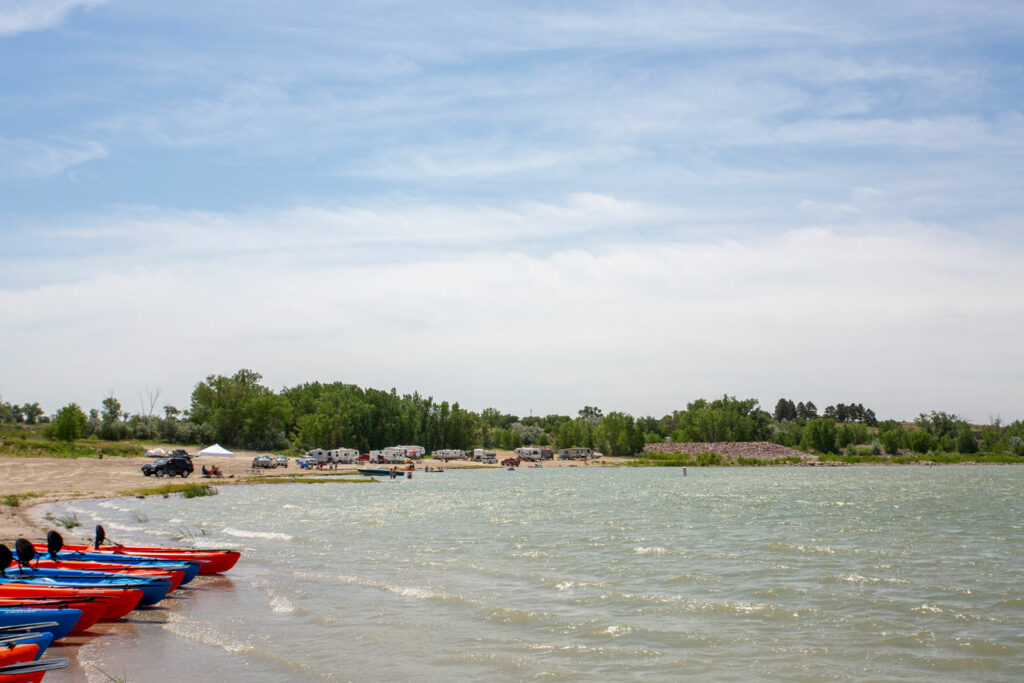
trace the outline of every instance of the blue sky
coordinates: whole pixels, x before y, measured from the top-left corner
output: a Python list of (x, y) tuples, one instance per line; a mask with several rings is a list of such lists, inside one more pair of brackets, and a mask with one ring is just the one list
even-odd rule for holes
[(159, 387), (163, 401), (185, 408), (193, 385), (208, 374), (253, 367), (271, 387), (335, 379), (526, 414), (573, 413), (584, 405), (659, 416), (701, 396), (757, 397), (770, 409), (780, 395), (818, 403), (863, 402), (884, 417), (909, 418), (924, 410), (948, 410), (977, 421), (1024, 418), (1023, 187), (1024, 173), (1024, 6), (1010, 2), (795, 3), (175, 2), (0, 0), (0, 396), (13, 402), (40, 401), (49, 412), (72, 400), (93, 408), (112, 390), (133, 410), (140, 394)]

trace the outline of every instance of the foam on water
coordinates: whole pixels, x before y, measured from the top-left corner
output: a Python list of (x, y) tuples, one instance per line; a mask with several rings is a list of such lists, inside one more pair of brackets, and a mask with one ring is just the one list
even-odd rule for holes
[(223, 527), (221, 532), (230, 536), (241, 538), (254, 539), (261, 539), (290, 541), (294, 539), (293, 535), (277, 532), (268, 532), (240, 529), (229, 527)]

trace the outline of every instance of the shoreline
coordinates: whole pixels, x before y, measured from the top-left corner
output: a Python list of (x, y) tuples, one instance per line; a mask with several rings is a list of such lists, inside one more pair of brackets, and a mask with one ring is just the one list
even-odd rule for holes
[[(292, 463), (289, 467), (266, 470), (257, 476), (249, 472), (252, 459), (259, 451), (237, 451), (234, 458), (199, 456), (192, 458), (197, 471), (185, 479), (145, 477), (140, 471), (141, 465), (154, 459), (147, 457), (63, 458), (47, 457), (0, 456), (0, 533), (0, 542), (12, 547), (18, 537), (45, 538), (46, 532), (55, 527), (31, 512), (38, 506), (81, 499), (118, 498), (136, 496), (138, 491), (164, 485), (201, 484), (223, 486), (273, 484), (265, 480), (285, 477), (320, 479), (347, 474), (367, 464), (339, 464), (335, 469), (311, 470), (300, 469)], [(57, 527), (61, 534), (69, 541), (91, 542), (93, 530), (79, 527), (69, 529)], [(443, 465), (448, 469), (503, 469), (501, 465), (491, 466), (469, 461), (454, 461)], [(224, 473), (224, 479), (201, 478), (198, 471), (203, 466), (217, 465)], [(584, 466), (570, 461), (545, 461), (543, 467)], [(18, 497), (19, 504), (14, 507), (2, 503), (2, 498), (11, 495)], [(605, 462), (593, 463), (587, 466), (617, 466), (616, 459), (606, 458)], [(417, 465), (417, 472), (422, 472), (423, 463)]]
[[(48, 530), (54, 526), (32, 512), (39, 506), (79, 499), (118, 498), (140, 495), (139, 491), (170, 484), (249, 485), (272, 484), (274, 479), (290, 478), (320, 480), (353, 472), (367, 463), (338, 465), (335, 469), (303, 470), (293, 467), (267, 470), (258, 475), (250, 474), (251, 461), (257, 452), (239, 451), (235, 458), (195, 457), (196, 467), (216, 465), (224, 471), (225, 479), (207, 479), (195, 474), (187, 478), (158, 479), (141, 475), (141, 464), (153, 461), (146, 457), (64, 458), (0, 456), (0, 479), (3, 483), (0, 498), (13, 495), (18, 498), (19, 506), (0, 504), (0, 542), (11, 546), (18, 537), (44, 538)], [(854, 463), (821, 461), (771, 466), (788, 467), (944, 466), (947, 464), (924, 461), (910, 463)], [(584, 467), (621, 467), (630, 459), (605, 457), (585, 463), (573, 461), (543, 461), (542, 468)], [(92, 529), (77, 528), (59, 528), (60, 533), (70, 541), (91, 542)], [(465, 460), (445, 463), (446, 469), (503, 469), (501, 465), (488, 466)], [(993, 465), (1013, 463), (962, 462), (955, 465)], [(424, 464), (420, 462), (416, 471), (421, 473)], [(425, 461), (433, 467), (435, 461)], [(747, 467), (742, 465), (728, 465), (732, 467)]]

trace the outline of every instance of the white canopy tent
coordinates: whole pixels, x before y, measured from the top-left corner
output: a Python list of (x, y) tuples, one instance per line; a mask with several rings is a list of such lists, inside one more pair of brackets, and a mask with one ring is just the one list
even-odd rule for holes
[(225, 449), (218, 444), (215, 444), (198, 452), (197, 456), (207, 456), (230, 457), (235, 457), (234, 453)]

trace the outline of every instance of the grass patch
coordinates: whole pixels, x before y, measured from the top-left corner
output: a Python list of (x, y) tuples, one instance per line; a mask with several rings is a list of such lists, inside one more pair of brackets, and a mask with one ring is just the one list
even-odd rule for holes
[(824, 462), (841, 462), (853, 464), (914, 464), (931, 462), (941, 464), (959, 464), (976, 463), (999, 464), (1024, 464), (1024, 458), (1005, 453), (983, 453), (967, 454), (938, 452), (940, 453), (919, 454), (913, 453), (897, 455), (847, 455), (819, 454), (820, 460)]
[(35, 493), (24, 493), (20, 494), (11, 494), (5, 495), (0, 499), (0, 503), (9, 507), (19, 507), (22, 501), (32, 498), (41, 497), (41, 494)]
[(186, 498), (190, 498), (217, 495), (216, 489), (208, 484), (188, 483), (190, 484), (169, 484), (159, 487), (122, 491), (120, 495), (131, 496), (162, 495), (166, 497), (172, 494), (180, 493)]
[(708, 452), (693, 455), (669, 453), (647, 453), (627, 463), (626, 466), (639, 467), (679, 467), (718, 466), (729, 463), (723, 460), (720, 454)]
[(71, 513), (61, 517), (57, 517), (53, 520), (55, 524), (63, 527), (67, 529), (72, 529), (81, 525), (80, 521), (78, 518), (77, 514)]
[(804, 461), (800, 456), (790, 456), (788, 457), (769, 459), (737, 457), (736, 464), (740, 466), (768, 466), (791, 465), (798, 464)]
[(133, 510), (128, 513), (128, 516), (133, 520), (138, 523), (149, 523), (149, 518), (147, 514), (141, 511), (137, 511)]
[(3, 425), (0, 429), (0, 455), (22, 457), (99, 458), (100, 455), (114, 457), (138, 457), (144, 455), (144, 448), (140, 445), (127, 441), (102, 441), (92, 438), (84, 439), (72, 442), (63, 442), (48, 438), (44, 432), (46, 425)]

